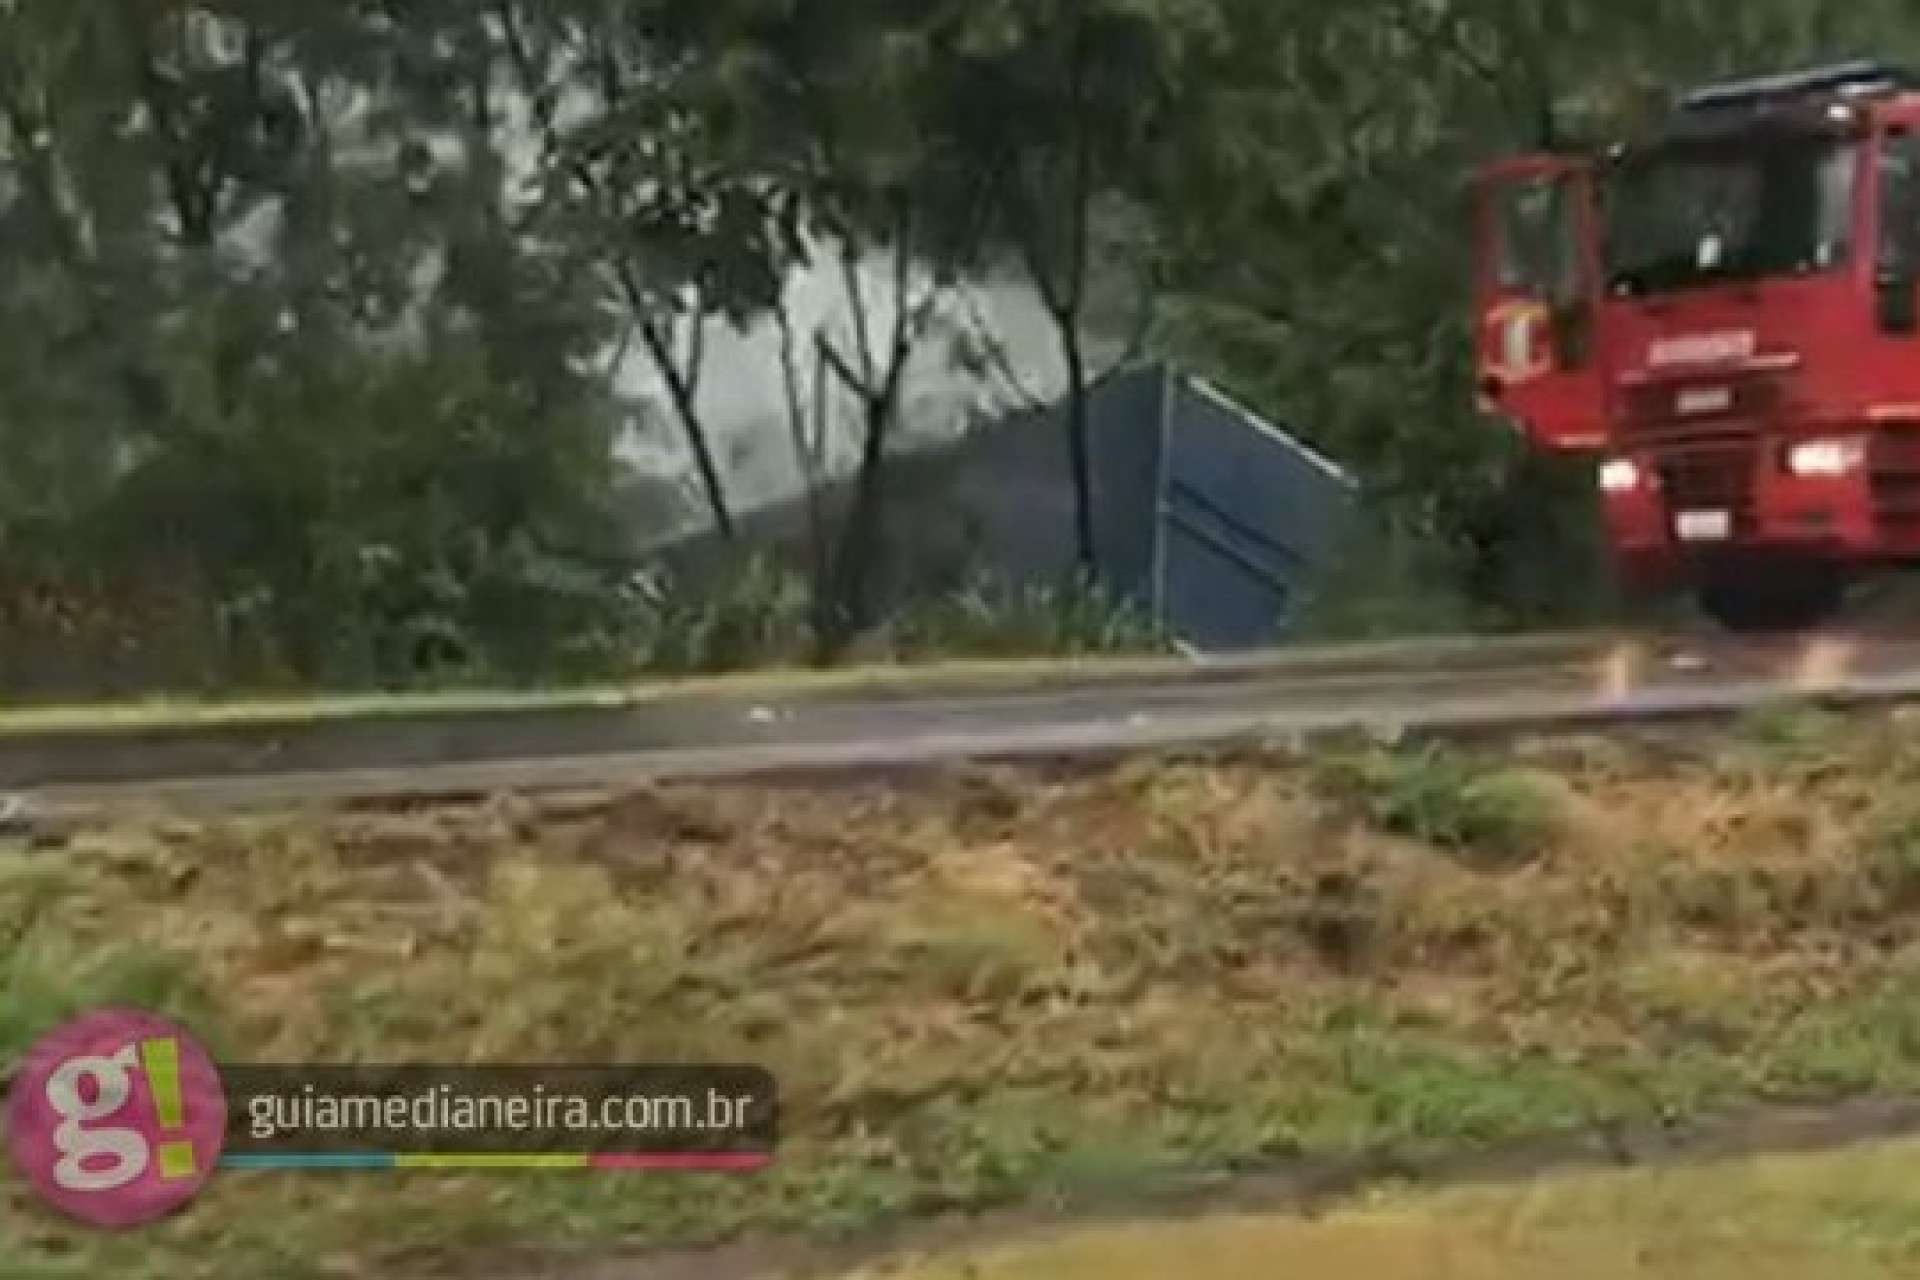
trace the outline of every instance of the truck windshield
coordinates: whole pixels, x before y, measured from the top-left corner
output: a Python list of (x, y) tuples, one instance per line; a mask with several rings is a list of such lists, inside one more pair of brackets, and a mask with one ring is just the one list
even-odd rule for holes
[(1636, 295), (1674, 291), (1728, 281), (1821, 271), (1845, 259), (1850, 235), (1857, 144), (1829, 135), (1777, 135), (1670, 145), (1626, 157), (1613, 170), (1607, 184), (1604, 216), (1608, 285), (1614, 293)]

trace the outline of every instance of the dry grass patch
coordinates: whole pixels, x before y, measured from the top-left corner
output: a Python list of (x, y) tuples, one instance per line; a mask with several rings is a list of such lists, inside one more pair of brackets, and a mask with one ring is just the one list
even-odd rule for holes
[(229, 1060), (761, 1060), (779, 1073), (791, 1136), (776, 1172), (753, 1178), (232, 1175), (183, 1219), (127, 1239), (72, 1233), (11, 1192), (0, 1219), (23, 1277), (357, 1274), (427, 1253), (697, 1241), (757, 1230), (842, 1231), (941, 1208), (1131, 1192), (1171, 1172), (1373, 1149), (1456, 1146), (1747, 1097), (1920, 1085), (1920, 734), (1889, 721), (1827, 726), (1797, 745), (1544, 742), (1506, 759), (1357, 748), (1301, 761), (1141, 762), (1080, 779), (993, 772), (824, 793), (740, 786), (674, 787), (554, 812), (523, 802), (424, 813), (97, 831), (64, 853), (0, 855), (0, 936), (11, 949), (0, 1006), (0, 1057), (75, 1008), (117, 999), (180, 1013)]
[(1920, 1272), (1920, 1145), (1900, 1143), (1836, 1155), (1769, 1159), (1715, 1167), (1559, 1178), (1533, 1186), (1418, 1195), (1396, 1194), (1313, 1221), (1279, 1214), (1105, 1226), (865, 1270), (846, 1280), (1158, 1280), (1174, 1274), (1193, 1280), (1243, 1280), (1248, 1276), (1365, 1277), (1369, 1280), (1746, 1280), (1896, 1280)]

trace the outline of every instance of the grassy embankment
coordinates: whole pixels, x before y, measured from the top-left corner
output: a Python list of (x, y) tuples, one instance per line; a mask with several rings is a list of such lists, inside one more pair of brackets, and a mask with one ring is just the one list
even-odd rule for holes
[(1782, 718), (1688, 745), (1548, 742), (1492, 760), (1417, 751), (1188, 763), (1144, 761), (1081, 778), (979, 773), (815, 795), (737, 785), (672, 787), (573, 812), (492, 809), (98, 831), (67, 851), (0, 854), (0, 1062), (71, 1009), (117, 1000), (175, 1012), (229, 1060), (763, 1060), (782, 1075), (792, 1124), (778, 1169), (759, 1177), (230, 1175), (180, 1220), (123, 1236), (75, 1231), (29, 1204), (17, 1183), (0, 1183), (6, 1277), (354, 1275), (511, 1246), (547, 1252), (681, 1244), (745, 1232), (831, 1237), (958, 1207), (1123, 1200), (1183, 1173), (1369, 1150), (1458, 1148), (1625, 1118), (1684, 1115), (1747, 1098), (1920, 1088), (1920, 724), (1884, 717), (1848, 725)]
[(865, 1270), (848, 1280), (1232, 1280), (1274, 1275), (1381, 1280), (1836, 1280), (1900, 1280), (1920, 1273), (1920, 1145), (1909, 1141), (1832, 1154), (1771, 1158), (1708, 1167), (1557, 1178), (1527, 1186), (1384, 1195), (1319, 1219), (1243, 1215), (1195, 1221), (1108, 1226)]
[(838, 692), (880, 693), (930, 682), (959, 687), (991, 687), (1061, 670), (1083, 670), (1091, 676), (1119, 678), (1165, 670), (1168, 659), (1142, 658), (1076, 662), (997, 660), (848, 668), (763, 670), (738, 674), (681, 677), (556, 689), (467, 688), (411, 693), (227, 699), (163, 697), (118, 702), (0, 705), (0, 734), (24, 734), (65, 730), (369, 719), (426, 713), (476, 713), (637, 705), (676, 696), (769, 697)]
[[(1366, 663), (1408, 665), (1470, 654), (1486, 659), (1576, 650), (1583, 637), (1571, 634), (1527, 637), (1433, 637), (1330, 646), (1307, 646), (1194, 660), (1170, 654), (965, 659), (871, 664), (826, 668), (765, 668), (735, 673), (643, 678), (630, 682), (541, 689), (461, 688), (404, 693), (224, 698), (156, 697), (114, 702), (0, 704), (0, 735), (52, 732), (294, 721), (370, 720), (426, 713), (474, 713), (635, 706), (684, 696), (743, 700), (839, 694), (881, 696), (937, 691), (984, 692), (1074, 682), (1113, 682), (1177, 676), (1201, 670), (1278, 674), (1335, 668), (1352, 670)], [(1597, 633), (1589, 638), (1604, 663), (1606, 649)]]

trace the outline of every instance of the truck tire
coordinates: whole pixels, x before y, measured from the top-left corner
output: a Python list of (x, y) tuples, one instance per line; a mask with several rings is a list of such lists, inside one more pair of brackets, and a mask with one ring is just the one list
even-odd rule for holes
[(1752, 634), (1781, 634), (1816, 629), (1831, 620), (1845, 602), (1846, 582), (1838, 571), (1824, 566), (1761, 566), (1747, 573), (1709, 579), (1699, 587), (1697, 596), (1701, 609), (1716, 623), (1730, 632)]

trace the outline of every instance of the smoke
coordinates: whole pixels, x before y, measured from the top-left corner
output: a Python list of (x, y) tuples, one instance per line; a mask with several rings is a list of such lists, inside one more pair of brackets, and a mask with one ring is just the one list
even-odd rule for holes
[[(1059, 396), (1066, 382), (1055, 329), (1033, 290), (1019, 280), (1002, 277), (973, 281), (939, 295), (931, 322), (915, 347), (903, 381), (900, 443), (908, 448), (951, 438), (973, 423)], [(794, 446), (779, 324), (769, 316), (742, 330), (714, 320), (706, 338), (697, 396), (699, 415), (720, 460), (731, 506), (744, 511), (797, 493), (806, 474)], [(838, 263), (826, 256), (790, 280), (785, 306), (797, 347), (807, 353), (822, 336), (855, 363), (860, 312), (876, 346), (883, 346), (902, 303), (891, 258), (875, 258), (859, 264), (857, 289), (850, 288)], [(644, 352), (634, 352), (615, 371), (616, 390), (648, 407), (643, 422), (621, 450), (637, 467), (677, 476), (691, 473), (692, 459), (680, 422), (672, 414), (661, 374)], [(861, 443), (850, 396), (827, 396), (828, 420), (817, 426), (823, 446), (823, 472), (834, 474), (848, 468)], [(808, 357), (797, 362), (801, 412), (811, 418), (816, 364)], [(922, 300), (926, 283), (909, 282), (907, 306)]]

